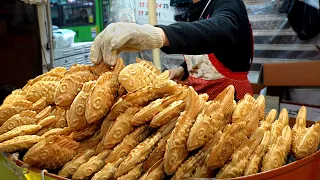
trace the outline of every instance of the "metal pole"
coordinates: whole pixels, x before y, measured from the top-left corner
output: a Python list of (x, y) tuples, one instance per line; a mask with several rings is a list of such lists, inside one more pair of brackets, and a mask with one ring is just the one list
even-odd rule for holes
[[(158, 24), (157, 23), (156, 8), (156, 0), (148, 0), (148, 14), (149, 24), (154, 25)], [(153, 52), (153, 60), (154, 64), (157, 68), (161, 70), (161, 66), (160, 53), (160, 49), (154, 49), (152, 50)]]

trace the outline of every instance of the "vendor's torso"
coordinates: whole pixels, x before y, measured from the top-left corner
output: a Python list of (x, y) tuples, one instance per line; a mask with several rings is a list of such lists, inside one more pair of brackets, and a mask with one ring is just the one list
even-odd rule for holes
[[(251, 85), (247, 77), (248, 72), (250, 68), (240, 67), (240, 72), (235, 72), (231, 70), (227, 67), (229, 63), (223, 63), (218, 59), (214, 53), (209, 54), (197, 55), (184, 55), (186, 61), (189, 73), (189, 85), (193, 86), (195, 90), (199, 93), (205, 93), (209, 94), (209, 99), (213, 99), (229, 85), (233, 84), (236, 90), (236, 98), (239, 99), (243, 98), (246, 93), (252, 93)], [(194, 4), (190, 8), (189, 21), (193, 21), (206, 18), (210, 18), (213, 14), (213, 2), (218, 0), (204, 0)], [(252, 56), (251, 59), (247, 57), (247, 62), (241, 63), (247, 66), (251, 64)], [(239, 61), (239, 59), (233, 59), (228, 62), (235, 61)], [(232, 53), (238, 53), (233, 51)], [(237, 69), (233, 69), (237, 71)]]

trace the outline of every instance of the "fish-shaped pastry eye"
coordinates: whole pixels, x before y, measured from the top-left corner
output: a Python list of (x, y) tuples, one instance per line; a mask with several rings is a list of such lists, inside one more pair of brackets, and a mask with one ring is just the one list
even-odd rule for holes
[(77, 115), (81, 116), (82, 115), (85, 113), (85, 105), (83, 104), (78, 104), (76, 108), (76, 111)]
[(96, 97), (94, 101), (93, 102), (93, 107), (96, 109), (100, 109), (102, 105), (102, 102), (100, 97)]

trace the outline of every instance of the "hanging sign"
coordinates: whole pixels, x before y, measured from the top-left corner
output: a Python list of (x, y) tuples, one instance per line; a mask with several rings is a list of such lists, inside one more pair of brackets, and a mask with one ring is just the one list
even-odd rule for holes
[[(158, 24), (163, 24), (165, 25), (170, 24), (175, 22), (174, 17), (174, 7), (171, 7), (170, 4), (170, 0), (156, 0), (156, 11), (157, 20)], [(136, 19), (138, 24), (147, 24), (148, 22), (148, 0), (137, 0), (136, 3)]]

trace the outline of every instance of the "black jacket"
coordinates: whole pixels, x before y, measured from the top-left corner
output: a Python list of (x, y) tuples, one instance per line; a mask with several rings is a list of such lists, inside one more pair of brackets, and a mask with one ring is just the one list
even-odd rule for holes
[[(170, 45), (169, 47), (164, 47), (160, 50), (168, 54), (179, 54), (194, 55), (214, 53), (218, 60), (231, 71), (236, 72), (246, 72), (250, 70), (250, 63), (253, 57), (253, 40), (251, 27), (248, 18), (245, 6), (242, 0), (212, 0), (203, 15), (201, 20), (199, 20), (201, 13), (209, 0), (202, 0), (199, 2), (191, 5), (188, 16), (189, 22), (182, 22), (176, 23), (166, 26), (162, 25), (158, 25), (158, 27), (162, 28), (167, 35)], [(185, 62), (182, 66), (186, 68)]]

